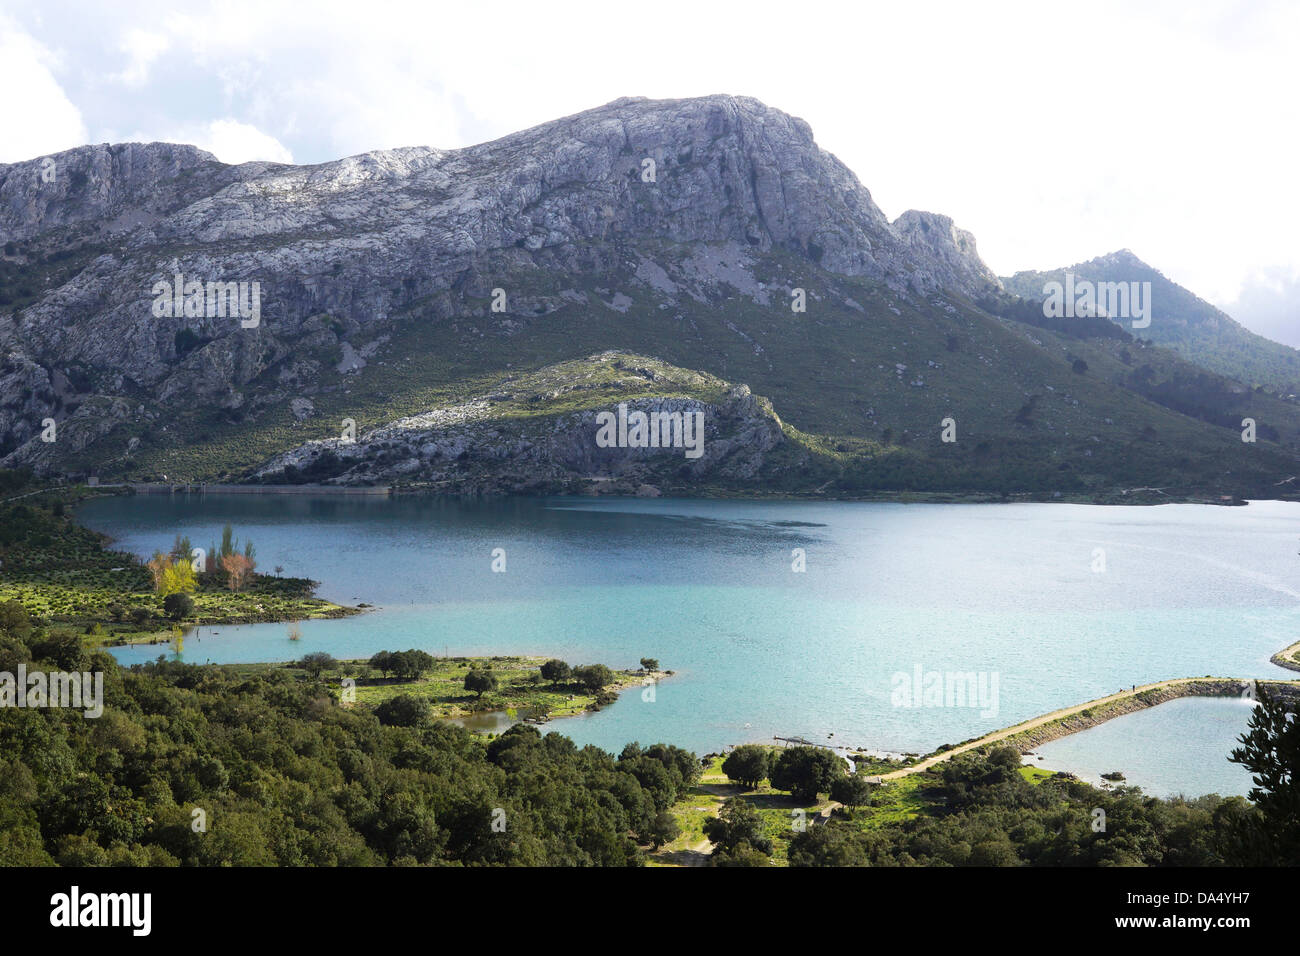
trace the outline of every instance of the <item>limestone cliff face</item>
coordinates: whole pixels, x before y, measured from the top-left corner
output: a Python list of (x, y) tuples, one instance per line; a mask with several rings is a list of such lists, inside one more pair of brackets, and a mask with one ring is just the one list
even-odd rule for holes
[(192, 203), (200, 195), (209, 194), (242, 177), (253, 175), (257, 163), (239, 167), (224, 166), (211, 154), (192, 146), (162, 143), (85, 146), (50, 156), (0, 167), (0, 235), (7, 241), (29, 239), (55, 229), (87, 223), (100, 233), (128, 235)]
[[(809, 124), (747, 97), (711, 96), (685, 100), (627, 99), (480, 145), (451, 151), (424, 147), (379, 151), (310, 167), (255, 163), (227, 167), (196, 148), (155, 143), (87, 147), (0, 168), (0, 240), (9, 244), (3, 265), (28, 270), (29, 295), (0, 312), (0, 456), (10, 464), (41, 461), (52, 453), (33, 444), (42, 419), (100, 416), (95, 400), (127, 403), (126, 419), (148, 426), (159, 405), (182, 398), (232, 410), (294, 399), (294, 388), (323, 371), (303, 357), (312, 347), (358, 348), (380, 339), (399, 315), (417, 306), (435, 323), (483, 313), (494, 288), (508, 284), (512, 313), (539, 315), (595, 303), (530, 292), (528, 277), (602, 277), (633, 269), (645, 294), (670, 303), (678, 296), (703, 301), (719, 281), (765, 304), (770, 294), (752, 274), (764, 256), (782, 255), (829, 273), (876, 279), (903, 294), (947, 290), (970, 295), (997, 281), (978, 259), (973, 240), (944, 217), (908, 213), (892, 226), (851, 171), (815, 143)], [(250, 329), (228, 315), (155, 315), (153, 285), (179, 274), (198, 282), (259, 282), (261, 323)], [(70, 442), (92, 440), (102, 426), (98, 419), (67, 430)], [(617, 310), (626, 293), (613, 288), (610, 307)]]
[(970, 232), (957, 228), (949, 216), (914, 210), (909, 210), (895, 220), (892, 226), (912, 253), (919, 259), (930, 263), (931, 279), (941, 287), (971, 295), (975, 295), (1002, 290), (1002, 282), (984, 263), (977, 252), (975, 238)]

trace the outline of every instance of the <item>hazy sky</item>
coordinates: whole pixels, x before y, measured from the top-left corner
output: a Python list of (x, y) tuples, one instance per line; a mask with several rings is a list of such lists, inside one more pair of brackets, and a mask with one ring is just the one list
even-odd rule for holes
[(997, 273), (1057, 267), (1127, 247), (1156, 268), (1264, 334), (1300, 346), (1299, 149), (1295, 97), (1300, 88), (1300, 2), (877, 3), (645, 2), (414, 3), (248, 0), (185, 3), (118, 0), (103, 4), (0, 0), (0, 163), (26, 159), (85, 143), (159, 139), (195, 143), (231, 163), (257, 158), (310, 164), (385, 146), (465, 146), (629, 95), (677, 97), (719, 93), (747, 94), (810, 121), (819, 142), (855, 171), (891, 220), (909, 207), (947, 213), (976, 235), (982, 256)]

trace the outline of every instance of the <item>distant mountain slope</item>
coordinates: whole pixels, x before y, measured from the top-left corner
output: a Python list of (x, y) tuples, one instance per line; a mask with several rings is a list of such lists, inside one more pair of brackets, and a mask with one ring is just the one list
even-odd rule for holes
[[(1043, 300), (1045, 284), (1050, 281), (1063, 282), (1067, 272), (1094, 282), (1150, 282), (1152, 295), (1151, 327), (1133, 333), (1174, 350), (1196, 364), (1251, 385), (1265, 385), (1284, 394), (1300, 393), (1300, 351), (1253, 333), (1214, 306), (1164, 276), (1126, 249), (1082, 263), (1049, 272), (1023, 271), (1002, 280), (1007, 291), (1031, 300)], [(1128, 328), (1128, 321), (1119, 323)]]
[[(834, 493), (893, 489), (1102, 494), (1119, 486), (1158, 485), (1181, 491), (1263, 494), (1290, 474), (1300, 421), (1296, 405), (1204, 374), (1166, 351), (1084, 327), (1038, 328), (979, 258), (973, 238), (942, 215), (909, 211), (890, 224), (852, 173), (815, 143), (806, 123), (750, 99), (717, 96), (675, 101), (624, 100), (465, 150), (390, 149), (308, 168), (259, 163), (228, 168), (198, 150), (160, 145), (86, 147), (53, 156), (58, 178), (43, 183), (39, 160), (0, 168), (0, 454), (4, 464), (113, 476), (206, 479), (313, 473), (337, 481), (395, 481), (488, 491), (569, 481), (594, 446), (589, 417), (628, 391), (623, 387), (580, 388), (612, 352), (662, 378), (657, 396), (705, 403), (719, 418), (713, 439), (734, 442), (737, 412), (725, 395), (757, 393), (784, 437), (760, 463), (723, 452), (703, 471), (638, 462), (633, 469), (689, 492), (692, 480), (735, 488)], [(536, 380), (531, 417), (580, 415), (577, 455), (480, 454), (506, 433), (524, 443), (514, 391)], [(161, 310), (156, 283), (259, 283), (258, 321), (213, 313), (203, 293)], [(405, 440), (472, 407), (476, 435), (449, 461), (437, 436)], [(339, 438), (344, 418), (356, 422), (360, 448), (333, 449), (344, 469), (301, 449)], [(596, 479), (627, 471), (619, 456), (591, 455)], [(1259, 418), (1261, 442), (1242, 443), (1238, 423), (1247, 414)], [(57, 441), (41, 440), (47, 418), (57, 421)], [(951, 417), (957, 441), (940, 438)]]

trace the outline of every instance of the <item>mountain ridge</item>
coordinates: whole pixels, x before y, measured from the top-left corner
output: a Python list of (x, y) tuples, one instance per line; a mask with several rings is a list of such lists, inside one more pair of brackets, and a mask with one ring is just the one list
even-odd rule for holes
[(1158, 344), (1170, 348), (1208, 370), (1242, 380), (1251, 385), (1267, 385), (1289, 394), (1300, 392), (1300, 351), (1251, 331), (1223, 311), (1172, 280), (1125, 248), (1082, 262), (1048, 271), (1025, 270), (1001, 279), (1006, 290), (1035, 301), (1044, 297), (1043, 285), (1050, 281), (1062, 281), (1067, 272), (1092, 281), (1152, 282), (1151, 325), (1141, 333)]
[[(806, 437), (808, 487), (865, 488), (951, 483), (954, 487), (1094, 489), (1171, 477), (1201, 487), (1265, 482), (1290, 456), (1270, 442), (1295, 443), (1300, 417), (1278, 398), (1201, 381), (1171, 355), (1079, 328), (1043, 329), (980, 259), (973, 236), (944, 215), (909, 210), (890, 223), (855, 174), (817, 144), (807, 123), (748, 98), (717, 96), (687, 100), (622, 100), (461, 150), (405, 147), (308, 166), (256, 163), (228, 167), (189, 147), (80, 147), (51, 184), (39, 181), (39, 160), (0, 168), (0, 221), (7, 246), (0, 266), (0, 449), (4, 464), (60, 472), (246, 479), (306, 442), (329, 439), (347, 417), (364, 430), (458, 405), (504, 378), (615, 350), (717, 378), (767, 397), (784, 423)], [(256, 326), (197, 307), (156, 314), (153, 286), (178, 274), (186, 283), (257, 283), (263, 300)], [(1269, 424), (1265, 442), (1238, 468), (1220, 468), (1216, 456), (1241, 452), (1225, 419), (1251, 411)], [(949, 416), (961, 422), (958, 442), (940, 442), (938, 425)], [(58, 422), (57, 442), (40, 441), (47, 418)]]

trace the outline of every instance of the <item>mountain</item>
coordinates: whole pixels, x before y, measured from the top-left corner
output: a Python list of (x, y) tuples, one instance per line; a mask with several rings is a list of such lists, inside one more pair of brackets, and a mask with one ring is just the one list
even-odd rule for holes
[[(93, 145), (0, 169), (0, 453), (6, 466), (131, 478), (380, 482), (455, 490), (733, 489), (856, 494), (881, 489), (1101, 494), (1132, 484), (1186, 491), (1260, 494), (1288, 476), (1300, 423), (1295, 404), (1212, 375), (1105, 322), (1045, 328), (1039, 306), (1011, 296), (979, 257), (973, 237), (945, 216), (910, 210), (890, 223), (852, 172), (816, 144), (807, 123), (745, 97), (713, 96), (672, 102), (630, 98), (467, 149), (411, 148), (376, 152), (315, 166), (224, 165), (198, 149), (162, 144)], [(709, 449), (701, 456), (616, 454), (596, 444), (595, 416), (625, 401), (630, 408), (704, 411)], [(1258, 417), (1262, 441), (1243, 444), (1237, 421)], [(956, 442), (943, 441), (946, 418), (954, 419)]]
[(1251, 332), (1222, 311), (1171, 280), (1126, 249), (1050, 272), (1023, 271), (1001, 281), (1008, 291), (1028, 299), (1043, 300), (1046, 282), (1063, 282), (1066, 273), (1095, 282), (1151, 282), (1151, 324), (1139, 334), (1209, 370), (1254, 385), (1265, 385), (1284, 394), (1300, 393), (1300, 351)]

